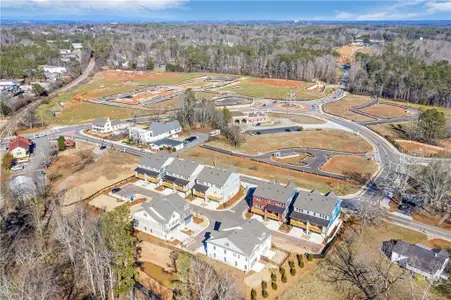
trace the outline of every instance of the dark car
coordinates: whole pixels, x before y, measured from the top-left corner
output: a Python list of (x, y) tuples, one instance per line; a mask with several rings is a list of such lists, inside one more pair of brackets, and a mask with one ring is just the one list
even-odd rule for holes
[(120, 188), (115, 188), (114, 189), (113, 188), (111, 192), (113, 193), (116, 193), (120, 191), (122, 189)]
[(284, 130), (287, 132), (291, 132), (291, 129), (287, 128)]
[(100, 148), (100, 150), (103, 150), (107, 148), (106, 145), (101, 145)]
[(261, 135), (263, 133), (259, 131), (255, 133), (258, 135)]

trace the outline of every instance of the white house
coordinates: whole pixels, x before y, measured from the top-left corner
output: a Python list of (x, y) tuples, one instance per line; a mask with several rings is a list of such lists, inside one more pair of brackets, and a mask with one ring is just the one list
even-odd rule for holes
[(141, 144), (150, 143), (175, 135), (183, 130), (182, 129), (180, 123), (177, 121), (173, 121), (166, 123), (152, 122), (148, 129), (144, 129), (136, 127), (131, 127), (129, 130), (129, 138), (134, 141)]
[(183, 149), (184, 145), (184, 143), (180, 141), (166, 138), (159, 140), (152, 143), (151, 146), (152, 149), (157, 150), (163, 148), (169, 148), (176, 151)]
[(39, 66), (43, 69), (44, 72), (49, 73), (63, 73), (67, 72), (66, 68), (64, 67), (55, 66), (45, 65), (41, 65), (43, 66)]
[(4, 90), (12, 88), (18, 87), (25, 81), (22, 79), (18, 79), (20, 80), (14, 79), (1, 79), (0, 82), (0, 90)]
[(74, 50), (81, 50), (83, 47), (82, 43), (72, 43), (72, 48), (73, 46)]
[(447, 279), (447, 275), (443, 274), (449, 262), (449, 253), (443, 249), (436, 248), (434, 249), (421, 244), (412, 244), (399, 240), (391, 240), (383, 242), (382, 249), (385, 255), (393, 262), (395, 262), (402, 267), (410, 271), (435, 281), (439, 280), (441, 278)]
[(135, 212), (133, 218), (133, 226), (137, 229), (162, 239), (165, 240), (173, 240), (177, 239), (177, 233), (184, 229), (188, 224), (192, 222), (192, 211), (188, 203), (180, 196), (176, 193), (164, 196), (154, 198), (149, 202), (142, 203), (142, 208)]
[(71, 52), (71, 50), (69, 49), (60, 49), (59, 52), (61, 54), (70, 54)]
[(153, 183), (157, 185), (161, 185), (163, 176), (166, 174), (166, 168), (175, 158), (166, 152), (156, 152), (158, 153), (145, 154), (142, 156), (135, 171), (135, 176), (139, 178)]
[(204, 242), (207, 256), (232, 266), (246, 272), (252, 270), (256, 265), (262, 256), (269, 256), (271, 245), (271, 232), (264, 225), (255, 219), (251, 219), (243, 222), (235, 227), (212, 232), (211, 237)]
[(201, 171), (204, 167), (204, 165), (194, 161), (180, 159), (178, 158), (166, 167), (166, 174), (163, 178), (163, 185), (166, 187), (171, 188), (186, 195), (188, 194), (195, 183), (195, 180)]
[(105, 134), (106, 133), (111, 133), (118, 130), (124, 129), (129, 127), (130, 125), (129, 123), (118, 121), (120, 120), (112, 121), (108, 118), (107, 119), (103, 118), (98, 118), (93, 121), (91, 129), (92, 131), (101, 133)]
[(206, 201), (210, 200), (219, 202), (219, 204), (226, 202), (238, 193), (241, 185), (240, 178), (238, 173), (223, 169), (213, 167), (205, 166), (201, 171), (196, 179), (196, 183), (193, 187), (193, 195), (202, 198)]

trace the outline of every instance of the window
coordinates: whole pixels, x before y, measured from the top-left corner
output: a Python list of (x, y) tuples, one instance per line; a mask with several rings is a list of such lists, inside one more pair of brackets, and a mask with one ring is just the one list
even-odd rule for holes
[(224, 254), (226, 254), (227, 253), (225, 248), (224, 250)]
[(214, 258), (216, 258), (216, 253), (213, 253)]
[(247, 265), (244, 265), (244, 269), (247, 270)]
[(227, 262), (227, 258), (225, 256), (224, 258), (224, 262)]
[(237, 266), (237, 261), (235, 261), (235, 266)]
[(144, 231), (147, 231), (147, 227), (145, 225), (144, 227)]

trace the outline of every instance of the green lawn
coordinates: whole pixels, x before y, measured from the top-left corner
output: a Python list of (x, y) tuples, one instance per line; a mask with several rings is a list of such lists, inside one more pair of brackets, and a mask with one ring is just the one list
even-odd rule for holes
[(393, 100), (381, 99), (383, 103), (384, 102), (385, 102), (397, 104), (417, 109), (421, 111), (424, 111), (428, 109), (435, 108), (440, 111), (443, 112), (449, 116), (451, 116), (451, 109), (446, 108), (438, 106), (433, 106), (417, 104), (398, 100)]
[[(284, 86), (283, 84), (279, 85), (267, 83), (259, 81), (255, 81), (255, 78), (247, 78), (240, 81), (239, 84), (228, 86), (218, 89), (220, 91), (229, 91), (246, 96), (266, 98), (275, 99), (281, 99), (288, 100), (288, 94), (294, 92), (296, 93), (296, 100), (310, 100), (319, 98), (324, 96), (326, 94), (320, 92), (307, 90), (306, 88), (313, 85), (313, 83), (303, 82), (297, 82), (299, 83), (296, 87)], [(283, 83), (284, 80), (278, 81)], [(289, 82), (293, 83), (293, 81), (284, 81)]]

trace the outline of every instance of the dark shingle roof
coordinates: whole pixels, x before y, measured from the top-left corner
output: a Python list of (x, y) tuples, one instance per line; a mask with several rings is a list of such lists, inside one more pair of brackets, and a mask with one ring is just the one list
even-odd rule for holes
[(205, 166), (198, 175), (197, 180), (210, 183), (221, 186), (223, 186), (231, 175), (232, 175), (232, 172), (228, 170), (213, 167)]
[(220, 232), (213, 232), (211, 238), (207, 242), (215, 243), (215, 240), (226, 238), (231, 242), (238, 248), (240, 249), (242, 253), (246, 255), (250, 255), (254, 251), (255, 247), (262, 243), (270, 234), (270, 230), (265, 227), (262, 223), (254, 219), (250, 219), (252, 220), (247, 220), (241, 223), (237, 226), (232, 229), (228, 230), (224, 230)]
[(162, 167), (167, 160), (171, 157), (172, 157), (169, 153), (165, 152), (156, 152), (158, 153), (144, 154), (139, 161), (139, 165), (146, 166), (152, 168), (156, 168), (158, 169)]
[(338, 200), (334, 194), (327, 194), (328, 196), (323, 195), (319, 192), (315, 190), (309, 192), (300, 190), (298, 195), (295, 202), (294, 201), (293, 207), (296, 207), (300, 209), (305, 209), (310, 211), (319, 213), (327, 215), (330, 215), (334, 208), (337, 200)]
[(164, 133), (181, 127), (180, 123), (177, 120), (166, 123), (152, 122), (150, 126), (149, 125), (149, 130), (151, 130), (153, 136), (156, 136)]
[(171, 164), (166, 167), (167, 172), (174, 173), (179, 175), (188, 177), (191, 176), (196, 169), (200, 164), (200, 163), (193, 161), (188, 160), (184, 160), (176, 158)]
[(405, 242), (401, 240), (392, 240), (383, 243), (384, 252), (389, 253), (394, 252), (403, 256), (406, 256), (407, 258), (408, 265), (426, 272), (430, 274), (433, 274), (440, 269), (441, 269), (446, 260), (449, 256), (448, 252), (443, 249), (436, 248), (434, 249), (421, 244), (412, 244)]
[(285, 203), (292, 195), (294, 191), (294, 186), (291, 184), (285, 186), (281, 185), (277, 182), (266, 182), (258, 185), (254, 193), (254, 196), (260, 197), (277, 201), (278, 202)]

